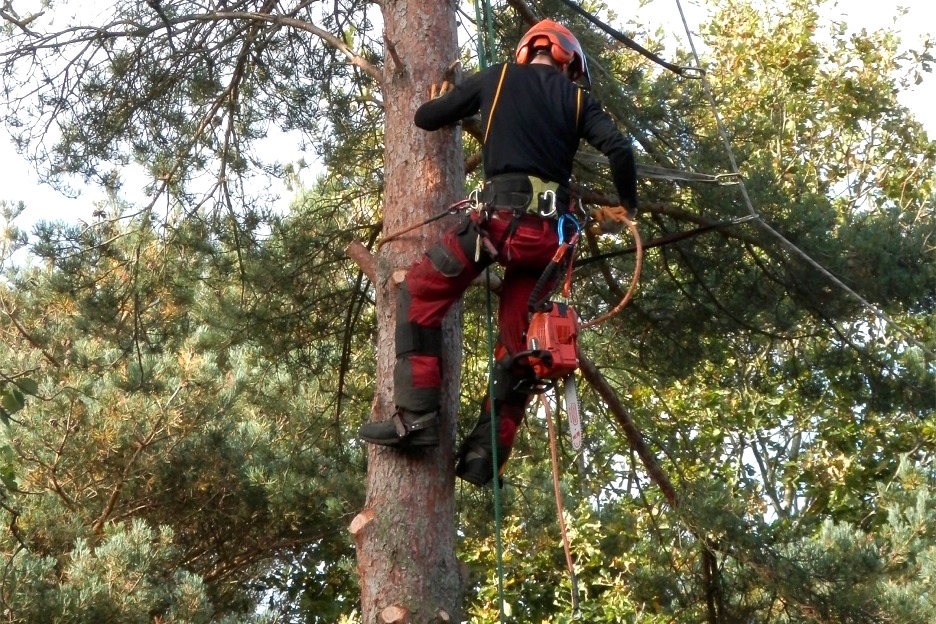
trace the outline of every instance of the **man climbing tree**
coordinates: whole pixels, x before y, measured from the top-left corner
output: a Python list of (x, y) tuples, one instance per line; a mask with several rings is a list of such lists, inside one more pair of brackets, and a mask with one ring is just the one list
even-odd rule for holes
[[(33, 261), (12, 267), (11, 253), (27, 242), (11, 221), (25, 209), (0, 200), (2, 382), (28, 396), (2, 399), (0, 539), (6, 572), (0, 591), (9, 623), (46, 621), (397, 622), (496, 621), (491, 514), (484, 513), (485, 491), (453, 488), (461, 335), (457, 303), (443, 323), (438, 445), (416, 454), (355, 441), (361, 422), (386, 419), (397, 409), (392, 396), (396, 294), (403, 276), (442, 231), (440, 221), (380, 248), (373, 272), (360, 272), (340, 255), (347, 243), (410, 226), (463, 196), (465, 157), (455, 128), (424, 132), (412, 120), (448, 63), (472, 53), (456, 46), (456, 4), (420, 0), (385, 0), (377, 4), (238, 0), (211, 7), (188, 0), (161, 0), (162, 15), (142, 3), (120, 0), (83, 12), (66, 1), (27, 17), (6, 2), (0, 12), (4, 128), (47, 180), (96, 181), (114, 195), (81, 224), (46, 224), (28, 233)], [(932, 68), (932, 43), (910, 55), (890, 28), (850, 34), (823, 18), (822, 0), (710, 0), (703, 63), (720, 116), (716, 117), (699, 82), (660, 75), (578, 21), (574, 27), (592, 68), (607, 68), (594, 93), (641, 147), (642, 165), (725, 172), (729, 165), (716, 120), (722, 119), (759, 220), (654, 250), (641, 280), (641, 305), (584, 336), (591, 374), (586, 471), (566, 471), (563, 492), (590, 492), (572, 518), (583, 621), (771, 622), (924, 622), (934, 613), (934, 456), (932, 244), (936, 145), (897, 98)], [(505, 536), (509, 545), (504, 598), (514, 622), (564, 621), (569, 588), (556, 556), (555, 524), (541, 462), (516, 459), (543, 456), (542, 424), (532, 417), (514, 446)], [(645, 234), (664, 236), (736, 216), (743, 210), (737, 186), (645, 181), (640, 194)], [(261, 175), (293, 173), (287, 147), (296, 130), (324, 161), (324, 180), (275, 212)], [(877, 321), (766, 234), (761, 222), (777, 229), (908, 329), (904, 335)], [(616, 300), (620, 264), (593, 255), (591, 264), (578, 263), (576, 304), (589, 314)], [(494, 21), (492, 39), (514, 43), (534, 17), (526, 0), (483, 4)], [(622, 19), (603, 9), (598, 16), (637, 32), (660, 23), (642, 10)], [(588, 155), (579, 153), (576, 183), (591, 186)], [(466, 366), (465, 388), (483, 385), (483, 367)], [(358, 565), (343, 526), (363, 507), (354, 531)], [(26, 209), (50, 219), (55, 199)], [(145, 176), (145, 202), (125, 196), (142, 186), (135, 174)], [(506, 91), (490, 127), (498, 135)], [(469, 578), (455, 552), (482, 573)], [(367, 503), (360, 472), (367, 453)], [(673, 488), (652, 487), (669, 474)]]
[[(518, 354), (526, 349), (526, 332), (529, 326), (528, 300), (564, 236), (573, 235), (561, 229), (577, 227), (574, 219), (560, 220), (560, 216), (573, 213), (569, 185), (575, 153), (582, 138), (609, 157), (612, 175), (623, 206), (599, 208), (593, 216), (608, 229), (621, 228), (627, 215), (636, 215), (636, 170), (632, 145), (592, 96), (574, 82), (590, 83), (585, 55), (577, 39), (565, 26), (545, 19), (528, 30), (515, 50), (517, 64), (499, 64), (485, 69), (421, 106), (415, 113), (415, 124), (424, 130), (438, 130), (480, 112), (484, 137), (482, 150), (486, 179), (481, 196), (482, 208), (465, 217), (410, 269), (396, 296), (396, 365), (394, 371), (394, 413), (390, 419), (365, 423), (360, 436), (371, 443), (406, 450), (439, 445), (441, 324), (450, 307), (483, 270), (496, 261), (506, 267), (498, 314), (499, 336), (492, 382), (493, 393), (483, 401), (480, 419), (459, 449), (456, 475), (480, 487), (494, 477), (493, 457), (501, 468), (509, 455), (536, 380), (527, 358)], [(497, 415), (497, 450), (492, 449), (492, 402)]]

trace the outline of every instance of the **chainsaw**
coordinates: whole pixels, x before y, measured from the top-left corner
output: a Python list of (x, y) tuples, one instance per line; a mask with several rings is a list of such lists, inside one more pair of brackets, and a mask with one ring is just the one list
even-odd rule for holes
[(564, 383), (564, 396), (569, 419), (573, 449), (580, 450), (582, 441), (582, 429), (575, 383), (575, 372), (579, 365), (577, 343), (579, 324), (578, 316), (573, 308), (566, 303), (547, 301), (532, 316), (527, 335), (528, 359), (537, 378), (551, 385), (557, 380), (562, 379)]

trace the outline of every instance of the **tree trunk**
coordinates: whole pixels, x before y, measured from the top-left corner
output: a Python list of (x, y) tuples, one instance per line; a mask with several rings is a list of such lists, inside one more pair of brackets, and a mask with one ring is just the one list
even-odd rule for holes
[[(411, 453), (369, 446), (366, 508), (351, 527), (356, 539), (363, 623), (404, 622), (420, 623), (460, 621), (462, 582), (455, 554), (454, 497), (454, 427), (461, 359), (460, 306), (447, 317), (443, 329), (443, 375), (441, 445), (437, 448)], [(430, 84), (440, 82), (444, 70), (458, 55), (454, 5), (433, 0), (386, 0), (382, 3), (385, 28), (385, 52), (383, 95), (386, 116), (384, 178), (384, 236), (435, 215), (463, 195), (464, 170), (460, 130), (453, 128), (430, 133), (417, 129), (412, 121), (416, 107), (428, 99)], [(394, 337), (396, 288), (394, 277), (418, 259), (452, 221), (446, 218), (406, 235), (386, 245), (378, 256), (376, 290), (378, 321), (377, 376), (372, 418), (385, 419), (393, 412), (392, 373), (395, 358)]]

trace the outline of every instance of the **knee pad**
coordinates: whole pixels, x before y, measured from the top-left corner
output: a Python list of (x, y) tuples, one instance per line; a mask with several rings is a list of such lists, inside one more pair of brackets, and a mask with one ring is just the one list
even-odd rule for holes
[(394, 402), (396, 406), (415, 413), (421, 413), (439, 409), (441, 397), (441, 381), (438, 357), (412, 354), (406, 357), (398, 358), (393, 372), (394, 388)]
[(442, 243), (438, 243), (429, 249), (426, 255), (436, 271), (447, 278), (454, 278), (461, 274), (464, 269), (464, 265), (461, 259)]
[(442, 329), (421, 326), (408, 320), (411, 303), (411, 297), (405, 282), (398, 289), (396, 297), (396, 313), (395, 342), (396, 356), (400, 357), (410, 353), (415, 353), (440, 356), (442, 347)]

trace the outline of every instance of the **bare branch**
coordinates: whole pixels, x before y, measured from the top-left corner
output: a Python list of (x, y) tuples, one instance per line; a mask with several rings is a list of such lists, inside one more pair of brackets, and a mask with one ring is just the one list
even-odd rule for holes
[(602, 398), (624, 431), (630, 445), (635, 450), (652, 480), (657, 484), (672, 507), (676, 508), (679, 503), (676, 491), (668, 476), (646, 444), (642, 434), (631, 418), (616, 392), (601, 373), (593, 362), (579, 353), (580, 366), (584, 377)]

